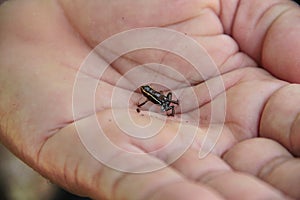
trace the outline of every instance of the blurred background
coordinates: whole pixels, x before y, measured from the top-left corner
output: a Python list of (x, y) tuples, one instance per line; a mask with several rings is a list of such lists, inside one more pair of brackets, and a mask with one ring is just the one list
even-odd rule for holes
[[(41, 176), (18, 159), (6, 149), (3, 146), (0, 140), (0, 200), (57, 200), (90, 200), (87, 198), (82, 198), (71, 194), (63, 190), (50, 182)], [(0, 0), (0, 4), (4, 2), (5, 0)], [(299, 4), (300, 0), (294, 0)]]
[(0, 143), (0, 200), (63, 200), (89, 200), (89, 198), (82, 198), (71, 194), (63, 190), (50, 182), (44, 178), (17, 158), (11, 153)]
[(55, 193), (57, 188), (26, 165), (19, 160), (13, 155), (1, 144), (0, 145), (0, 197), (1, 200), (38, 200), (43, 199), (48, 200), (53, 199)]

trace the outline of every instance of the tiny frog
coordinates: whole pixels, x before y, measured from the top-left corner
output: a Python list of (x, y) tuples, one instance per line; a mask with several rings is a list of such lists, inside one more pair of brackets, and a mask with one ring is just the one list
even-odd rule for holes
[[(145, 86), (141, 86), (140, 89), (143, 95), (147, 98), (146, 101), (145, 101), (140, 104), (138, 104), (138, 107), (140, 107), (147, 103), (149, 101), (150, 101), (155, 104), (157, 104), (161, 106), (161, 110), (166, 112), (170, 110), (172, 110), (173, 111), (169, 114), (166, 115), (170, 116), (174, 116), (175, 112), (174, 107), (173, 105), (169, 105), (172, 103), (178, 105), (179, 105), (179, 101), (177, 100), (172, 100), (172, 94), (170, 91), (166, 96), (161, 92), (159, 92), (155, 90), (148, 85), (143, 85)], [(139, 112), (139, 109), (136, 110)]]

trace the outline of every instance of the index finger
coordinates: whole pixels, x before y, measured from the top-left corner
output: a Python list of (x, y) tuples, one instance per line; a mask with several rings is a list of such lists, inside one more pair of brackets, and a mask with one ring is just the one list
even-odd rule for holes
[(232, 35), (233, 37), (238, 43), (242, 51), (249, 55), (278, 78), (292, 82), (300, 83), (300, 61), (299, 59), (300, 43), (299, 35), (300, 31), (300, 7), (295, 3), (288, 0), (271, 0), (265, 1), (255, 0), (251, 1), (245, 0), (237, 1), (233, 2), (224, 0), (226, 1), (222, 1), (222, 12), (221, 17), (226, 33)]

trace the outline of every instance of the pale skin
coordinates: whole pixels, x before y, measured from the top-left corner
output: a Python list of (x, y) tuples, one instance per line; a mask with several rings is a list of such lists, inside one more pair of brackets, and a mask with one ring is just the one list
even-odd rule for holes
[[(0, 132), (1, 141), (22, 160), (53, 182), (77, 194), (97, 199), (218, 199), (299, 199), (300, 161), (297, 157), (300, 153), (300, 85), (300, 63), (299, 59), (300, 45), (300, 9), (290, 1), (280, 0), (231, 0), (201, 0), (163, 1), (159, 0), (145, 1), (122, 0), (118, 1), (79, 1), (75, 0), (47, 1), (9, 1), (0, 7)], [(72, 111), (72, 88), (77, 70), (83, 60), (95, 45), (112, 35), (128, 29), (147, 26), (166, 27), (183, 32), (192, 37), (205, 47), (223, 75), (227, 98), (226, 120), (222, 135), (212, 152), (204, 159), (198, 159), (198, 149), (195, 145), (186, 151), (183, 156), (171, 165), (159, 171), (139, 175), (119, 172), (104, 166), (90, 155), (82, 144), (75, 129)], [(176, 118), (183, 116), (192, 120), (195, 112), (200, 109), (204, 126), (198, 126), (199, 134), (205, 130), (205, 121), (209, 116), (208, 106), (219, 97), (209, 98), (202, 79), (193, 76), (188, 67), (184, 67), (171, 56), (164, 59), (165, 64), (172, 63), (174, 67), (189, 78), (199, 98), (199, 106), (180, 111), (176, 108), (176, 115), (161, 132), (169, 137), (157, 137), (149, 144), (124, 137), (111, 119), (110, 96), (116, 82), (128, 69), (123, 69), (124, 63), (139, 63), (151, 60), (151, 51), (148, 59), (138, 54), (130, 55), (121, 62), (112, 65), (109, 72), (100, 81), (104, 85), (96, 91), (96, 108), (98, 118), (110, 132), (110, 136), (119, 146), (150, 152), (167, 142), (180, 122)], [(142, 94), (134, 93), (131, 104), (118, 108), (120, 111), (130, 109), (133, 117), (142, 123), (149, 119), (134, 110)], [(159, 159), (164, 162), (165, 156), (149, 156), (149, 162)], [(191, 89), (177, 80), (176, 86), (187, 91)], [(123, 85), (124, 94), (130, 91), (130, 86)], [(166, 55), (153, 53), (160, 61)], [(86, 119), (93, 114), (88, 112), (80, 120)], [(185, 98), (186, 104), (194, 105)], [(154, 118), (153, 124), (161, 119)], [(165, 77), (166, 81), (175, 81)]]

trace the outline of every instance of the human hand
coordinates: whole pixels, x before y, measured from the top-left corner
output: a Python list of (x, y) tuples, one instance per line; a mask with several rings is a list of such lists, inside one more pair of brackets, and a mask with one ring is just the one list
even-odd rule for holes
[[(134, 2), (128, 1), (112, 2), (100, 1), (45, 1), (13, 1), (3, 4), (0, 11), (1, 56), (0, 111), (1, 141), (19, 157), (50, 180), (80, 195), (86, 195), (96, 199), (211, 199), (256, 199), (263, 198), (276, 199), (289, 198), (283, 196), (283, 192), (290, 197), (299, 198), (299, 160), (294, 157), (299, 154), (298, 113), (299, 85), (289, 82), (299, 82), (299, 65), (298, 54), (300, 47), (297, 38), (299, 31), (299, 8), (288, 1), (239, 1), (239, 4), (226, 1), (195, 1), (174, 2), (167, 4), (161, 1)], [(81, 141), (74, 123), (72, 109), (73, 87), (78, 69), (86, 56), (97, 44), (113, 34), (133, 28), (146, 26), (165, 27), (183, 32), (197, 40), (207, 51), (218, 67), (224, 81), (227, 105), (225, 122), (222, 134), (211, 154), (202, 159), (198, 158), (199, 145), (209, 123), (210, 107), (225, 91), (210, 97), (202, 77), (194, 76), (193, 69), (176, 58), (162, 52), (148, 51), (146, 55), (137, 53), (130, 54), (111, 65), (100, 81), (95, 95), (97, 116), (103, 128), (109, 132), (108, 137), (118, 146), (134, 152), (152, 152), (168, 143), (176, 134), (182, 118), (197, 122), (194, 116), (200, 111), (200, 127), (191, 122), (188, 128), (197, 129), (198, 133), (194, 145), (185, 152), (182, 157), (167, 167), (155, 172), (139, 174), (123, 173), (105, 166), (88, 153)], [(133, 120), (143, 124), (148, 123), (149, 117), (135, 112), (136, 107), (141, 95), (133, 92), (135, 83), (124, 84), (118, 95), (133, 96), (129, 104), (117, 98), (116, 107), (112, 108), (110, 103), (117, 81), (138, 63), (151, 62), (166, 64), (179, 71), (193, 85), (190, 87), (179, 79), (172, 79), (161, 71), (156, 72), (146, 71), (140, 76), (165, 78), (166, 83), (174, 91), (182, 90), (180, 94), (195, 92), (198, 97), (198, 102), (190, 102), (188, 95), (178, 96), (182, 110), (177, 107), (175, 118), (169, 118), (158, 136), (149, 141), (137, 140), (124, 135), (113, 119), (111, 110), (122, 113), (129, 108)], [(168, 162), (168, 155), (155, 155), (151, 154), (143, 161), (145, 165), (158, 162)], [(75, 119), (77, 123), (88, 124), (90, 118), (94, 113), (90, 110), (83, 110), (81, 118)], [(153, 124), (160, 124), (163, 119), (156, 116), (151, 118)], [(136, 160), (132, 167), (140, 167), (142, 161)], [(111, 152), (107, 152), (113, 161), (115, 155)], [(215, 121), (216, 127), (224, 125)], [(267, 71), (279, 77), (274, 78)], [(268, 139), (258, 138), (258, 136), (272, 138)], [(266, 70), (259, 68), (261, 64)], [(94, 74), (88, 74), (92, 79)], [(289, 100), (286, 96), (293, 96)]]

